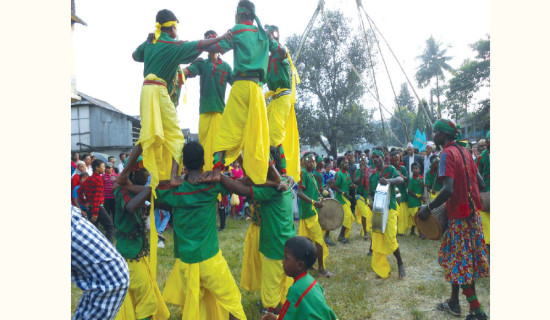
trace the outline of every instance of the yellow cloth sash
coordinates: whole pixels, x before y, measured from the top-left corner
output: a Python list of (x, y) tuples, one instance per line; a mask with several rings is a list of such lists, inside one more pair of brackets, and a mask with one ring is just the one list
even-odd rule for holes
[(156, 30), (155, 30), (153, 43), (155, 44), (160, 36), (161, 34), (161, 28), (164, 27), (168, 27), (175, 26), (177, 29), (177, 21), (168, 21), (162, 24), (156, 22), (155, 28), (156, 26)]
[(255, 184), (261, 184), (265, 183), (267, 176), (270, 155), (269, 148), (269, 136), (267, 115), (264, 96), (258, 84), (251, 81), (240, 80), (234, 82), (223, 114), (218, 133), (215, 138), (213, 152), (226, 151), (225, 160), (225, 164), (229, 164), (235, 161), (243, 150), (243, 169)]
[(245, 239), (243, 258), (241, 273), (240, 287), (249, 291), (257, 291), (261, 289), (262, 269), (263, 254), (259, 250), (259, 244), (260, 226), (253, 223), (251, 223), (247, 232)]
[(278, 260), (270, 259), (264, 256), (262, 259), (261, 299), (264, 307), (270, 307), (275, 308), (280, 303), (282, 306), (286, 300), (288, 290), (292, 285), (294, 281), (292, 277), (286, 276), (282, 264), (282, 260)]
[(344, 218), (342, 224), (346, 229), (344, 235), (347, 240), (350, 236), (353, 223), (355, 220), (351, 210), (351, 205), (349, 200), (343, 195), (343, 199), (345, 203), (344, 205), (343, 203)]
[(390, 266), (386, 256), (393, 253), (398, 247), (396, 235), (397, 233), (397, 211), (391, 208), (389, 211), (385, 233), (374, 232), (372, 235), (372, 246), (373, 254), (371, 262), (371, 266), (378, 275), (383, 278), (387, 278), (390, 271)]
[(127, 262), (130, 276), (130, 284), (128, 292), (118, 313), (115, 320), (130, 320), (143, 319), (153, 315), (152, 319), (159, 320), (165, 320), (169, 318), (170, 313), (164, 301), (156, 281), (151, 272), (151, 268), (148, 257), (144, 257), (137, 261), (133, 261)]
[(318, 221), (318, 216), (317, 211), (315, 207), (312, 207), (316, 214), (306, 219), (300, 219), (298, 235), (307, 237), (315, 243), (317, 243), (321, 245), (323, 249), (323, 265), (326, 267), (325, 261), (329, 254), (328, 248), (324, 240), (324, 234)]
[(216, 255), (211, 258), (197, 263), (187, 264), (177, 259), (171, 272), (167, 279), (163, 294), (165, 301), (183, 307), (182, 314), (182, 319), (196, 320), (219, 319), (227, 319), (230, 313), (239, 319), (247, 319), (242, 306), (240, 292), (230, 271), (226, 261), (223, 257), (220, 250)]

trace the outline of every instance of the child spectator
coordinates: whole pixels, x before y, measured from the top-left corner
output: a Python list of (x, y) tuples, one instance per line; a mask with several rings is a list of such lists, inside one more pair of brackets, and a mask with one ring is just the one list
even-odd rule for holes
[(262, 320), (284, 319), (288, 320), (297, 319), (326, 319), (328, 320), (337, 319), (336, 315), (328, 306), (324, 297), (324, 290), (307, 271), (313, 265), (317, 258), (315, 245), (308, 238), (301, 236), (296, 236), (286, 241), (284, 248), (284, 252), (283, 267), (286, 275), (294, 278), (294, 283), (290, 288), (287, 295), (287, 299), (278, 317), (272, 313), (266, 313), (262, 318)]

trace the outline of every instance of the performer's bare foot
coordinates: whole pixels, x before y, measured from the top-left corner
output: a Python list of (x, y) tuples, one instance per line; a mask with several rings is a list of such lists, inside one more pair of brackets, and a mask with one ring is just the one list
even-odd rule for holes
[(329, 278), (333, 276), (334, 276), (334, 274), (325, 269), (320, 269), (318, 273), (319, 276), (323, 276), (324, 277)]
[(398, 266), (399, 278), (401, 279), (405, 278), (406, 274), (405, 271), (404, 266), (405, 265), (401, 264), (399, 265)]
[(193, 182), (191, 183), (215, 183), (220, 182), (221, 178), (221, 172), (217, 169), (212, 170), (214, 171), (209, 171), (205, 172), (200, 176)]
[(182, 176), (174, 176), (170, 178), (170, 183), (169, 183), (171, 187), (176, 187), (181, 185), (182, 183), (183, 185), (184, 179), (183, 180)]

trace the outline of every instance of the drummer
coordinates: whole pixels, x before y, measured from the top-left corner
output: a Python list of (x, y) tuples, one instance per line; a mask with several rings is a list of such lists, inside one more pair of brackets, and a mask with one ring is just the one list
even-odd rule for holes
[(343, 157), (338, 157), (337, 162), (339, 169), (336, 175), (336, 180), (332, 188), (335, 192), (335, 198), (342, 204), (344, 212), (344, 218), (340, 234), (338, 239), (341, 243), (345, 244), (349, 243), (349, 239), (351, 232), (352, 225), (355, 220), (351, 210), (351, 204), (349, 200), (349, 189), (357, 187), (352, 182), (349, 173), (347, 172), (349, 164), (347, 158)]
[[(373, 232), (372, 239), (372, 255), (371, 266), (378, 276), (382, 278), (387, 278), (390, 271), (390, 266), (386, 255), (393, 254), (397, 260), (399, 274), (399, 278), (404, 278), (406, 274), (400, 253), (396, 237), (397, 231), (397, 205), (396, 201), (395, 188), (390, 188), (391, 192), (390, 200), (390, 204), (386, 229), (384, 233)], [(369, 181), (370, 185), (369, 188), (370, 202), (369, 206), (372, 211), (373, 197), (376, 189), (379, 183), (383, 185), (389, 184), (394, 185), (399, 185), (405, 182), (393, 165), (384, 165), (384, 153), (378, 149), (372, 150), (371, 157), (376, 171), (370, 176)]]
[(324, 241), (321, 227), (318, 220), (318, 214), (317, 209), (323, 208), (322, 198), (320, 194), (317, 180), (313, 173), (315, 171), (316, 163), (315, 155), (310, 152), (303, 156), (306, 171), (302, 170), (298, 190), (300, 219), (299, 230), (299, 236), (304, 236), (310, 239), (315, 244), (316, 248), (319, 272), (320, 276), (329, 277), (333, 275), (325, 268), (325, 260), (329, 253), (327, 246)]
[(390, 153), (390, 162), (397, 170), (404, 179), (405, 183), (397, 186), (401, 197), (397, 204), (398, 217), (397, 222), (397, 235), (404, 235), (405, 231), (408, 226), (408, 198), (407, 194), (408, 192), (407, 188), (408, 174), (406, 167), (402, 164), (401, 160), (401, 156), (398, 151), (394, 151)]
[(427, 220), (432, 209), (440, 206), (446, 203), (449, 225), (441, 245), (439, 253), (439, 263), (445, 271), (445, 279), (452, 285), (451, 298), (437, 305), (437, 309), (449, 312), (456, 316), (461, 316), (461, 311), (458, 294), (460, 285), (470, 306), (470, 314), (466, 319), (484, 320), (488, 318), (476, 297), (475, 281), (485, 277), (489, 277), (489, 267), (479, 210), (481, 206), (479, 190), (484, 188), (484, 183), (470, 154), (465, 148), (459, 146), (454, 142), (459, 140), (460, 134), (460, 128), (452, 120), (442, 119), (436, 121), (433, 127), (434, 141), (438, 146), (443, 146), (443, 150), (440, 155), (441, 159), (438, 175), (443, 183), (443, 187), (436, 198), (429, 204), (419, 210), (418, 215), (421, 220)]

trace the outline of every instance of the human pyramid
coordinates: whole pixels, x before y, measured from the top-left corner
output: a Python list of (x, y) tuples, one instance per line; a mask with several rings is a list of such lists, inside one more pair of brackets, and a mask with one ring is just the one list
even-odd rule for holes
[[(308, 272), (317, 261), (318, 276), (332, 277), (325, 264), (328, 254), (329, 232), (322, 229), (318, 220), (318, 210), (324, 207), (323, 198), (330, 189), (343, 208), (344, 217), (338, 241), (348, 244), (352, 224), (357, 218), (363, 238), (371, 240), (372, 268), (380, 278), (387, 278), (391, 269), (386, 255), (393, 254), (397, 260), (399, 278), (407, 276), (397, 242), (398, 223), (417, 214), (423, 219), (429, 216), (430, 205), (422, 206), (418, 190), (422, 178), (413, 164), (414, 175), (410, 180), (399, 163), (400, 158), (392, 153), (392, 165), (385, 164), (385, 153), (374, 149), (370, 158), (360, 158), (360, 168), (350, 176), (348, 168), (356, 165), (343, 156), (337, 160), (339, 172), (325, 180), (319, 170), (325, 162), (317, 154), (307, 153), (300, 159), (298, 133), (294, 106), (296, 85), (299, 79), (287, 49), (279, 43), (279, 29), (272, 25), (262, 26), (251, 1), (241, 0), (237, 5), (235, 26), (220, 37), (211, 29), (198, 41), (177, 41), (178, 18), (169, 10), (158, 11), (156, 18), (156, 30), (133, 52), (133, 60), (144, 63), (144, 80), (140, 101), (141, 129), (140, 136), (113, 188), (116, 202), (116, 247), (127, 262), (130, 273), (130, 287), (116, 319), (168, 319), (169, 313), (166, 303), (182, 306), (182, 319), (246, 319), (239, 289), (219, 248), (216, 224), (218, 195), (236, 194), (253, 200), (253, 219), (245, 238), (240, 287), (249, 290), (261, 290), (261, 305), (265, 314), (262, 319), (337, 319), (336, 315), (327, 305), (322, 288)], [(475, 298), (474, 280), (488, 275), (487, 257), (479, 217), (479, 191), (476, 183), (468, 197), (471, 206), (461, 206), (455, 215), (458, 222), (450, 225), (448, 234), (457, 231), (467, 241), (472, 234), (481, 235), (481, 243), (470, 247), (475, 261), (459, 272), (472, 273), (467, 278), (449, 277), (453, 289), (451, 299), (437, 307), (459, 316), (458, 286), (462, 285), (471, 307), (470, 319), (484, 319), (484, 312)], [(162, 294), (156, 281), (156, 233), (153, 211), (155, 207), (169, 210), (173, 216), (175, 262)], [(200, 103), (199, 142), (186, 142), (179, 127), (175, 108), (185, 79), (200, 76)], [(373, 197), (378, 184), (397, 186), (401, 192), (401, 205), (405, 194), (419, 200), (402, 213), (397, 203), (395, 186), (391, 192), (386, 232), (373, 232), (371, 223)], [(439, 119), (434, 126), (436, 143), (442, 147), (448, 163), (461, 166), (455, 153), (446, 151), (456, 136), (454, 124)], [(457, 191), (445, 192), (460, 175), (457, 169), (447, 169), (450, 175), (439, 169), (437, 176), (444, 196), (433, 196), (434, 206), (457, 197)], [(222, 174), (226, 166), (236, 161), (241, 164), (246, 177), (235, 181)], [(297, 237), (293, 219), (293, 196), (291, 187), (298, 182), (300, 221)], [(448, 258), (444, 267), (453, 276), (459, 258)], [(466, 163), (466, 176), (477, 180), (477, 166)], [(219, 55), (234, 50), (233, 70)], [(450, 251), (455, 250), (454, 237), (443, 241)], [(233, 85), (226, 105), (224, 100), (227, 83)], [(208, 60), (196, 59), (204, 51), (209, 52)], [(270, 90), (264, 97), (261, 87), (265, 82)], [(150, 231), (145, 225), (150, 218)], [(183, 70), (179, 64), (189, 64)]]

